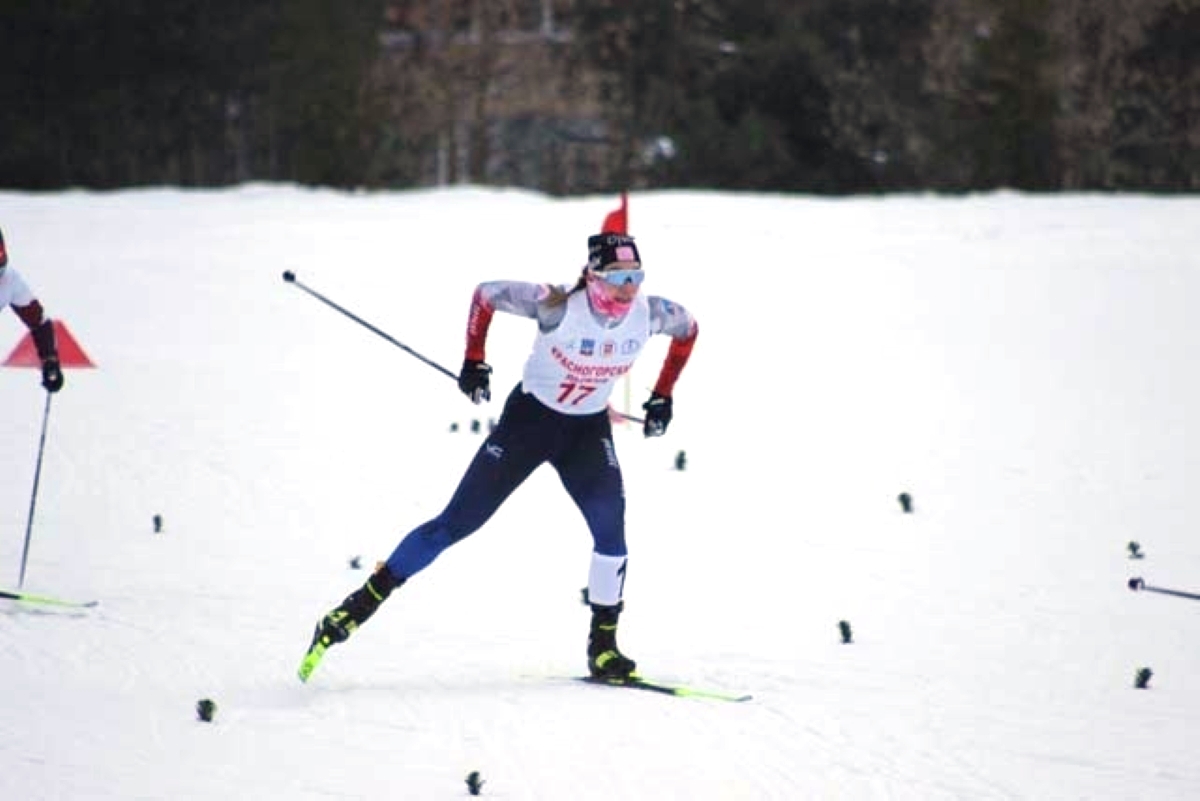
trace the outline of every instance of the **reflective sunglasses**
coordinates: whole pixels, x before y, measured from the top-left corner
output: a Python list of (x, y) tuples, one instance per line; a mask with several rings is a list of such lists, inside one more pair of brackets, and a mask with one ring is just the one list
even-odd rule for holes
[(639, 287), (644, 278), (644, 272), (640, 269), (616, 269), (618, 270), (596, 271), (595, 274), (608, 284), (619, 287), (629, 283)]

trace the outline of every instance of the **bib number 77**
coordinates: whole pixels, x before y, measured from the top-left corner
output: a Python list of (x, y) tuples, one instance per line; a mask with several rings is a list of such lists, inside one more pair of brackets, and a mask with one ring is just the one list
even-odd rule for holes
[(560, 384), (560, 392), (557, 398), (558, 402), (565, 405), (578, 405), (597, 390), (599, 386), (592, 384), (583, 384), (571, 382), (564, 382)]

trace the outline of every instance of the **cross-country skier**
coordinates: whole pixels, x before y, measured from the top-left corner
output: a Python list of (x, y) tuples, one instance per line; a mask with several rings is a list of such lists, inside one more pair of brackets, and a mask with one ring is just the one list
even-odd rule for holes
[(621, 233), (602, 233), (588, 238), (588, 262), (574, 286), (505, 281), (484, 282), (475, 289), (468, 317), (466, 351), (457, 386), (476, 404), (490, 400), (490, 367), (485, 360), (485, 341), (494, 312), (499, 311), (537, 320), (538, 330), (521, 380), (509, 395), (499, 422), (477, 452), (444, 511), (408, 533), (364, 585), (318, 621), (310, 649), (300, 667), (300, 678), (306, 681), (328, 647), (345, 640), (374, 613), (391, 592), (432, 563), (444, 550), (479, 529), (519, 485), (544, 463), (552, 465), (588, 525), (593, 541), (587, 596), (592, 612), (587, 648), (589, 673), (598, 678), (620, 680), (634, 678), (635, 662), (620, 652), (616, 639), (626, 570), (625, 501), (621, 471), (615, 451), (607, 402), (618, 379), (629, 371), (651, 336), (664, 333), (672, 339), (654, 389), (645, 404), (644, 436), (662, 436), (672, 419), (672, 392), (697, 339), (698, 325), (688, 310), (662, 297), (638, 294), (644, 274), (635, 240)]
[(42, 305), (34, 296), (23, 278), (12, 268), (8, 266), (8, 257), (2, 233), (0, 231), (0, 308), (9, 304), (31, 332), (38, 356), (41, 361), (42, 385), (50, 393), (58, 392), (63, 386), (64, 380), (57, 353), (56, 337), (52, 322), (45, 315)]

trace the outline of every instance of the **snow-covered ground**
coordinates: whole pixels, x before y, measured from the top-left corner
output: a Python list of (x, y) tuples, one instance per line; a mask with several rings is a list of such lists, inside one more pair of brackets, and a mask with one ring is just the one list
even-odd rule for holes
[[(1200, 603), (1126, 588), (1133, 575), (1154, 586), (1200, 592), (1200, 494), (1196, 494), (1200, 264), (1200, 199), (1127, 196), (922, 196), (840, 199), (670, 192), (632, 195), (629, 217), (649, 273), (644, 289), (684, 303), (700, 318), (701, 338), (676, 392), (676, 421), (662, 440), (622, 429), (617, 445), (626, 474), (631, 561), (620, 642), (647, 675), (755, 696), (742, 705), (578, 685), (589, 613), (581, 603), (591, 541), (549, 467), (536, 474), (485, 527), (400, 590), (351, 641), (333, 650), (307, 686), (294, 675), (316, 618), (363, 582), (368, 567), (444, 504), (499, 406), (473, 407), (446, 377), (281, 279), (283, 270), (456, 373), (470, 293), (485, 278), (573, 281), (613, 197), (557, 200), (523, 192), (474, 190), (360, 194), (258, 185), (227, 191), (0, 193), (0, 220), (13, 262), (98, 366), (72, 372), (51, 405), (24, 591), (101, 602), (89, 611), (54, 610), (0, 600), (0, 799), (434, 799), (467, 797), (466, 775), (479, 771), (485, 797), (500, 799), (1193, 799), (1200, 796)], [(0, 369), (0, 589), (16, 590), (45, 401), (35, 370)], [(498, 314), (488, 348), (498, 400), (517, 379), (534, 330), (531, 321)], [(667, 348), (661, 336), (616, 401), (637, 415)], [(0, 314), (0, 358), (25, 331), (10, 311)], [(213, 723), (197, 721), (195, 703), (206, 696), (219, 705)], [(1140, 667), (1154, 671), (1148, 690), (1133, 687)]]

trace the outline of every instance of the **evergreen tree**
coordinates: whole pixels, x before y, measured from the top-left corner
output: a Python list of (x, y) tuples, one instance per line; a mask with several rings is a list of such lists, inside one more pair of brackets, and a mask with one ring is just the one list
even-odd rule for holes
[(1126, 183), (1147, 188), (1180, 191), (1200, 190), (1200, 47), (1200, 3), (1189, 6), (1170, 5), (1163, 8), (1148, 28), (1145, 42), (1131, 54), (1129, 62), (1133, 76), (1127, 91), (1123, 92), (1118, 103), (1118, 138), (1122, 144), (1111, 154)]
[(967, 94), (956, 103), (960, 118), (964, 123), (965, 142), (974, 160), (970, 188), (1008, 187), (1026, 190), (1054, 189), (1059, 183), (1059, 173), (1054, 132), (1056, 96), (1052, 80), (1056, 66), (1054, 45), (1048, 34), (1051, 6), (1049, 0), (999, 0), (995, 19), (979, 27), (975, 43), (976, 59)]

